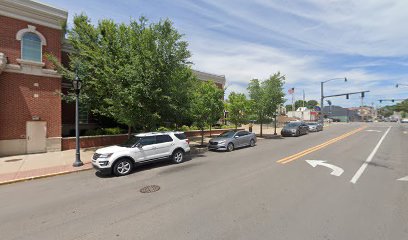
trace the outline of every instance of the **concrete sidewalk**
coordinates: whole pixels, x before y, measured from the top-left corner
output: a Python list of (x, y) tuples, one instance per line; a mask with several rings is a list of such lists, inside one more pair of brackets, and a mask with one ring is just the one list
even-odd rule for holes
[(91, 169), (92, 168), (91, 159), (95, 149), (83, 149), (81, 152), (81, 159), (84, 163), (84, 165), (80, 167), (73, 167), (72, 165), (75, 159), (75, 150), (71, 150), (56, 152), (52, 152), (36, 154), (18, 155), (14, 156), (2, 157), (0, 159), (0, 185), (4, 184), (11, 183), (45, 177), (58, 175)]
[[(0, 185), (35, 179), (54, 176), (92, 169), (91, 159), (96, 149), (103, 147), (96, 147), (94, 148), (81, 149), (81, 159), (84, 165), (80, 167), (73, 167), (72, 165), (75, 160), (75, 149), (65, 151), (34, 154), (20, 155), (4, 157), (0, 157)], [(195, 138), (190, 140), (190, 145), (192, 148), (192, 153), (199, 153), (204, 151), (207, 149), (197, 149), (194, 147), (200, 144), (201, 138)], [(205, 143), (208, 143), (209, 137), (204, 138)]]

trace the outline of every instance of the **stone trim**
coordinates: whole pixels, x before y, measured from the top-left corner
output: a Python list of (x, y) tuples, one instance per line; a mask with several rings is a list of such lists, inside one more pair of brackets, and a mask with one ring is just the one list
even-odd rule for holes
[(1, 15), (29, 22), (56, 29), (61, 30), (62, 28), (62, 24), (67, 21), (68, 16), (68, 12), (65, 10), (56, 8), (49, 5), (30, 0), (0, 0), (0, 15)]
[(46, 37), (45, 39), (44, 35), (37, 31), (35, 26), (29, 25), (28, 26), (28, 27), (24, 29), (19, 30), (16, 35), (16, 40), (21, 41), (22, 38), (24, 34), (29, 32), (32, 33), (36, 34), (40, 39), (41, 40), (41, 44), (42, 46), (46, 46), (47, 45), (46, 41)]
[(5, 54), (0, 52), (0, 75), (2, 72), (6, 67), (7, 62), (7, 58), (6, 58)]
[(21, 66), (16, 64), (7, 64), (4, 70), (4, 72), (8, 72), (24, 74), (39, 76), (48, 77), (58, 78), (62, 78), (62, 77), (57, 71), (50, 69), (43, 69), (41, 65), (44, 63), (31, 62), (27, 64), (26, 61), (22, 60), (24, 61), (21, 64)]

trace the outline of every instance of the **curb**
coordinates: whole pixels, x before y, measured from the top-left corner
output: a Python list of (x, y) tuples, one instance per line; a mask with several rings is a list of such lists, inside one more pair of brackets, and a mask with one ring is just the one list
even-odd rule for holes
[[(11, 180), (7, 181), (0, 182), (0, 186), (3, 185), (13, 184), (14, 183), (28, 181), (38, 179), (46, 178), (55, 176), (64, 175), (72, 173), (85, 171), (94, 169), (92, 168), (94, 167), (87, 167), (89, 168), (84, 168), (82, 169), (65, 171), (47, 174), (29, 177), (22, 178), (16, 179)], [(193, 152), (192, 150), (190, 154), (195, 155), (206, 152), (209, 150), (206, 148), (194, 148)]]
[(79, 170), (69, 171), (65, 171), (54, 173), (47, 174), (35, 176), (23, 178), (0, 182), (0, 186), (3, 185), (11, 184), (19, 182), (29, 181), (32, 180), (46, 178), (61, 175), (66, 175), (66, 174), (78, 172), (85, 171), (93, 169), (92, 166), (91, 168), (77, 169)]

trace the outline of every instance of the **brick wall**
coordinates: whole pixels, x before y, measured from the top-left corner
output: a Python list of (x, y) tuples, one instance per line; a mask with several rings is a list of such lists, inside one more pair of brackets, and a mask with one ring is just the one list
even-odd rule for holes
[(51, 53), (56, 56), (60, 61), (61, 57), (61, 44), (62, 34), (61, 30), (59, 30), (24, 21), (11, 18), (3, 16), (0, 16), (0, 52), (4, 52), (8, 59), (8, 63), (13, 64), (17, 64), (16, 58), (17, 59), (21, 58), (21, 48), (20, 41), (16, 40), (16, 35), (18, 31), (22, 29), (26, 29), (30, 25), (35, 26), (37, 31), (41, 33), (46, 38), (47, 44), (46, 46), (43, 46), (43, 60), (46, 64), (45, 68), (50, 68), (51, 64), (47, 61), (44, 56), (46, 52)]
[[(112, 145), (119, 144), (127, 140), (128, 136), (127, 134), (123, 134), (119, 135), (115, 135), (97, 136), (84, 136), (80, 137), (80, 148), (86, 148), (106, 146)], [(62, 138), (62, 142), (61, 146), (62, 150), (75, 149), (75, 137), (68, 137), (66, 138)], [(185, 133), (188, 138), (194, 137), (201, 136), (201, 131), (197, 130), (198, 131), (189, 131)], [(211, 131), (212, 134), (212, 135), (216, 135), (220, 134), (225, 131), (233, 129), (216, 129)], [(205, 136), (209, 136), (211, 132), (207, 130), (203, 132)], [(237, 129), (240, 130), (245, 130), (243, 129)]]
[[(196, 137), (201, 136), (201, 131), (199, 130), (195, 130), (193, 131), (189, 131), (185, 132), (185, 135), (188, 137)], [(234, 129), (212, 129), (211, 134), (212, 135), (217, 135), (229, 130), (236, 130)], [(210, 136), (210, 132), (209, 130), (205, 130), (204, 132), (204, 136)], [(244, 129), (238, 128), (237, 130), (246, 130)]]
[[(26, 130), (26, 121), (31, 121), (33, 116), (39, 116), (41, 121), (47, 121), (47, 137), (61, 137), (61, 96), (57, 93), (61, 91), (61, 79), (23, 74), (16, 73), (2, 72), (0, 76), (0, 140), (10, 139), (25, 138)], [(38, 98), (34, 97), (34, 94), (38, 94)], [(38, 87), (33, 85), (38, 82)]]
[[(81, 137), (80, 140), (80, 147), (82, 148), (86, 148), (104, 146), (119, 144), (127, 140), (129, 135), (125, 134), (121, 134), (123, 135), (118, 135), (96, 136), (89, 136)], [(62, 150), (76, 149), (75, 148), (76, 141), (75, 137), (69, 137), (67, 138), (62, 138), (62, 142), (61, 146)]]

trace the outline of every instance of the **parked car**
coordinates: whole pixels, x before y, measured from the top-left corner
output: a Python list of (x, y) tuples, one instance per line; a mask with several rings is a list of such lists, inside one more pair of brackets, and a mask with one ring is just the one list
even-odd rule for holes
[(247, 146), (251, 146), (251, 147), (255, 146), (257, 139), (255, 133), (253, 133), (246, 131), (227, 131), (214, 138), (209, 141), (208, 148), (211, 150), (221, 150), (232, 151), (237, 148)]
[(300, 136), (308, 133), (309, 129), (308, 125), (302, 122), (290, 122), (285, 125), (281, 131), (281, 135), (284, 136)]
[(408, 118), (404, 118), (399, 121), (402, 123), (408, 123)]
[(157, 161), (166, 160), (170, 159), (177, 164), (184, 161), (185, 154), (190, 152), (189, 141), (183, 132), (152, 132), (148, 133), (145, 133), (133, 135), (126, 141), (122, 144), (98, 149), (93, 156), (92, 161), (94, 168), (102, 172), (112, 173), (117, 176), (121, 176), (129, 174), (136, 166)]
[(305, 123), (307, 124), (309, 129), (308, 128), (309, 132), (315, 132), (322, 131), (323, 129), (323, 125), (317, 122), (307, 122), (309, 123)]

